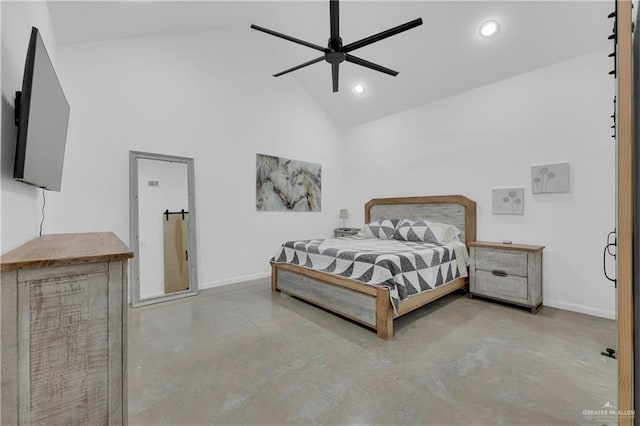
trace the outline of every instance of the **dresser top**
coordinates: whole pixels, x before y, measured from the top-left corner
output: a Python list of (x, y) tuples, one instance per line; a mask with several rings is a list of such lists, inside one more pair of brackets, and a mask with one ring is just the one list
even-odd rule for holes
[(495, 242), (485, 242), (477, 241), (475, 242), (471, 242), (467, 245), (470, 247), (474, 247), (489, 248), (510, 250), (525, 251), (531, 251), (533, 252), (542, 250), (546, 247), (536, 245), (514, 244), (507, 244)]
[(77, 264), (124, 260), (133, 257), (133, 253), (112, 231), (102, 233), (82, 233), (45, 235), (37, 238), (5, 254), (0, 257), (0, 271), (8, 271), (22, 269), (28, 269)]

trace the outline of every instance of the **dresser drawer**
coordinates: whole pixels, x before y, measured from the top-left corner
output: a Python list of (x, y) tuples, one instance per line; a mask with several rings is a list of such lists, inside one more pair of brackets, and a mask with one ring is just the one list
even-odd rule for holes
[(495, 270), (504, 272), (509, 275), (514, 275), (527, 278), (528, 272), (527, 253), (524, 252), (501, 250), (475, 249), (475, 268), (479, 270), (486, 271), (491, 275), (491, 271)]
[(518, 300), (525, 302), (528, 300), (528, 279), (525, 277), (511, 275), (501, 276), (495, 275), (491, 272), (480, 270), (476, 270), (475, 275), (475, 288), (474, 292), (481, 294), (485, 294), (489, 296), (500, 296)]

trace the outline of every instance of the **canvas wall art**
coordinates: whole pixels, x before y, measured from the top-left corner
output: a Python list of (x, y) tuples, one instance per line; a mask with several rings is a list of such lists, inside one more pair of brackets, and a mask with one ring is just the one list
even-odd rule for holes
[(535, 165), (531, 167), (532, 189), (532, 194), (551, 193), (563, 193), (570, 192), (570, 170), (569, 163), (555, 163), (557, 164)]
[(319, 164), (260, 154), (256, 154), (256, 211), (306, 211), (317, 212), (321, 211), (321, 165)]
[(496, 188), (492, 190), (492, 210), (494, 215), (524, 215), (524, 188)]

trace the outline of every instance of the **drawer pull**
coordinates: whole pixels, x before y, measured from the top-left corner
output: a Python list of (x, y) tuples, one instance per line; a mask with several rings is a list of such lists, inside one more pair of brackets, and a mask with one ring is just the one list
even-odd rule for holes
[(492, 274), (496, 276), (505, 277), (508, 275), (506, 271), (498, 270), (492, 270)]

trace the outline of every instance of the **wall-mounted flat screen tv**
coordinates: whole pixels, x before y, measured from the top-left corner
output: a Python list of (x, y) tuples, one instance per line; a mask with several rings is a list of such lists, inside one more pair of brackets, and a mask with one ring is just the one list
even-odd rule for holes
[(14, 172), (14, 179), (52, 191), (60, 191), (70, 109), (50, 58), (38, 29), (33, 27), (30, 37), (23, 80), (22, 91), (16, 93), (16, 124), (18, 128)]

